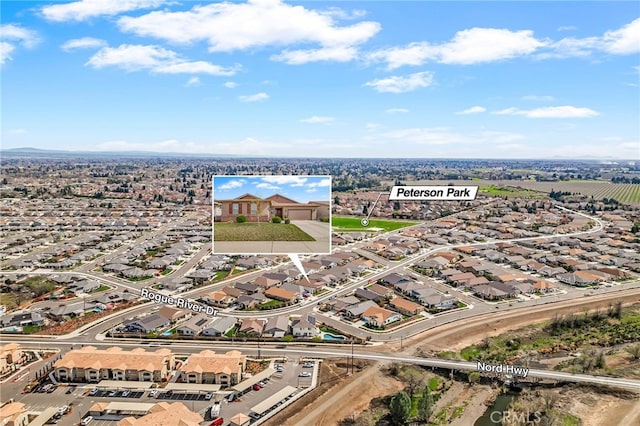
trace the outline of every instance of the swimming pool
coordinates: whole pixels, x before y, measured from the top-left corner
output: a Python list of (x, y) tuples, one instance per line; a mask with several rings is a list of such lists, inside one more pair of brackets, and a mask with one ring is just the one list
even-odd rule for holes
[(322, 339), (327, 340), (342, 341), (346, 340), (346, 337), (342, 335), (335, 335), (328, 333), (324, 332), (323, 334), (322, 332)]

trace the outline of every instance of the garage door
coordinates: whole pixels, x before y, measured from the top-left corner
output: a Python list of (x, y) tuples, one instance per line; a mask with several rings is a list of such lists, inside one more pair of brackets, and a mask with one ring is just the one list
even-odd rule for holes
[(312, 210), (310, 209), (299, 209), (301, 210), (295, 209), (297, 210), (289, 210), (289, 216), (290, 220), (312, 220)]

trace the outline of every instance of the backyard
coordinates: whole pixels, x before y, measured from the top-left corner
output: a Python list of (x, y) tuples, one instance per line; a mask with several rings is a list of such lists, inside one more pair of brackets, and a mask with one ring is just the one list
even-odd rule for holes
[(293, 224), (275, 223), (216, 223), (214, 226), (214, 241), (315, 241), (315, 239)]

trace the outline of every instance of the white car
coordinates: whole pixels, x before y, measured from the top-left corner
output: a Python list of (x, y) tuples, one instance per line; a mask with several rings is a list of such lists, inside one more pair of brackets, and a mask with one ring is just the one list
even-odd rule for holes
[(88, 416), (83, 419), (82, 420), (80, 424), (83, 426), (88, 425), (93, 419), (93, 417), (92, 416)]
[(150, 389), (148, 396), (151, 398), (156, 396), (158, 392), (158, 390), (156, 389), (152, 389), (151, 391)]
[(305, 371), (301, 371), (303, 372), (300, 372), (298, 376), (301, 377), (311, 377), (311, 373)]
[(127, 390), (123, 391), (121, 396), (124, 397), (125, 397), (129, 396), (130, 392), (130, 390)]
[(213, 396), (212, 393), (207, 393), (205, 396), (205, 400), (210, 400), (212, 397)]

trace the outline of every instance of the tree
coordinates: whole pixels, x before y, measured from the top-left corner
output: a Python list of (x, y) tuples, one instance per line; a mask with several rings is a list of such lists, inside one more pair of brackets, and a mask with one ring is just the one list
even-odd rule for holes
[(428, 422), (434, 410), (434, 400), (430, 389), (428, 385), (424, 387), (421, 398), (418, 403), (418, 415), (422, 422)]
[(402, 391), (398, 393), (391, 399), (389, 408), (390, 410), (390, 420), (393, 425), (405, 425), (409, 418), (411, 406), (411, 400), (406, 392)]
[(408, 366), (400, 370), (399, 377), (406, 385), (411, 399), (414, 395), (417, 389), (424, 385), (424, 379), (421, 374), (422, 372), (411, 366)]

